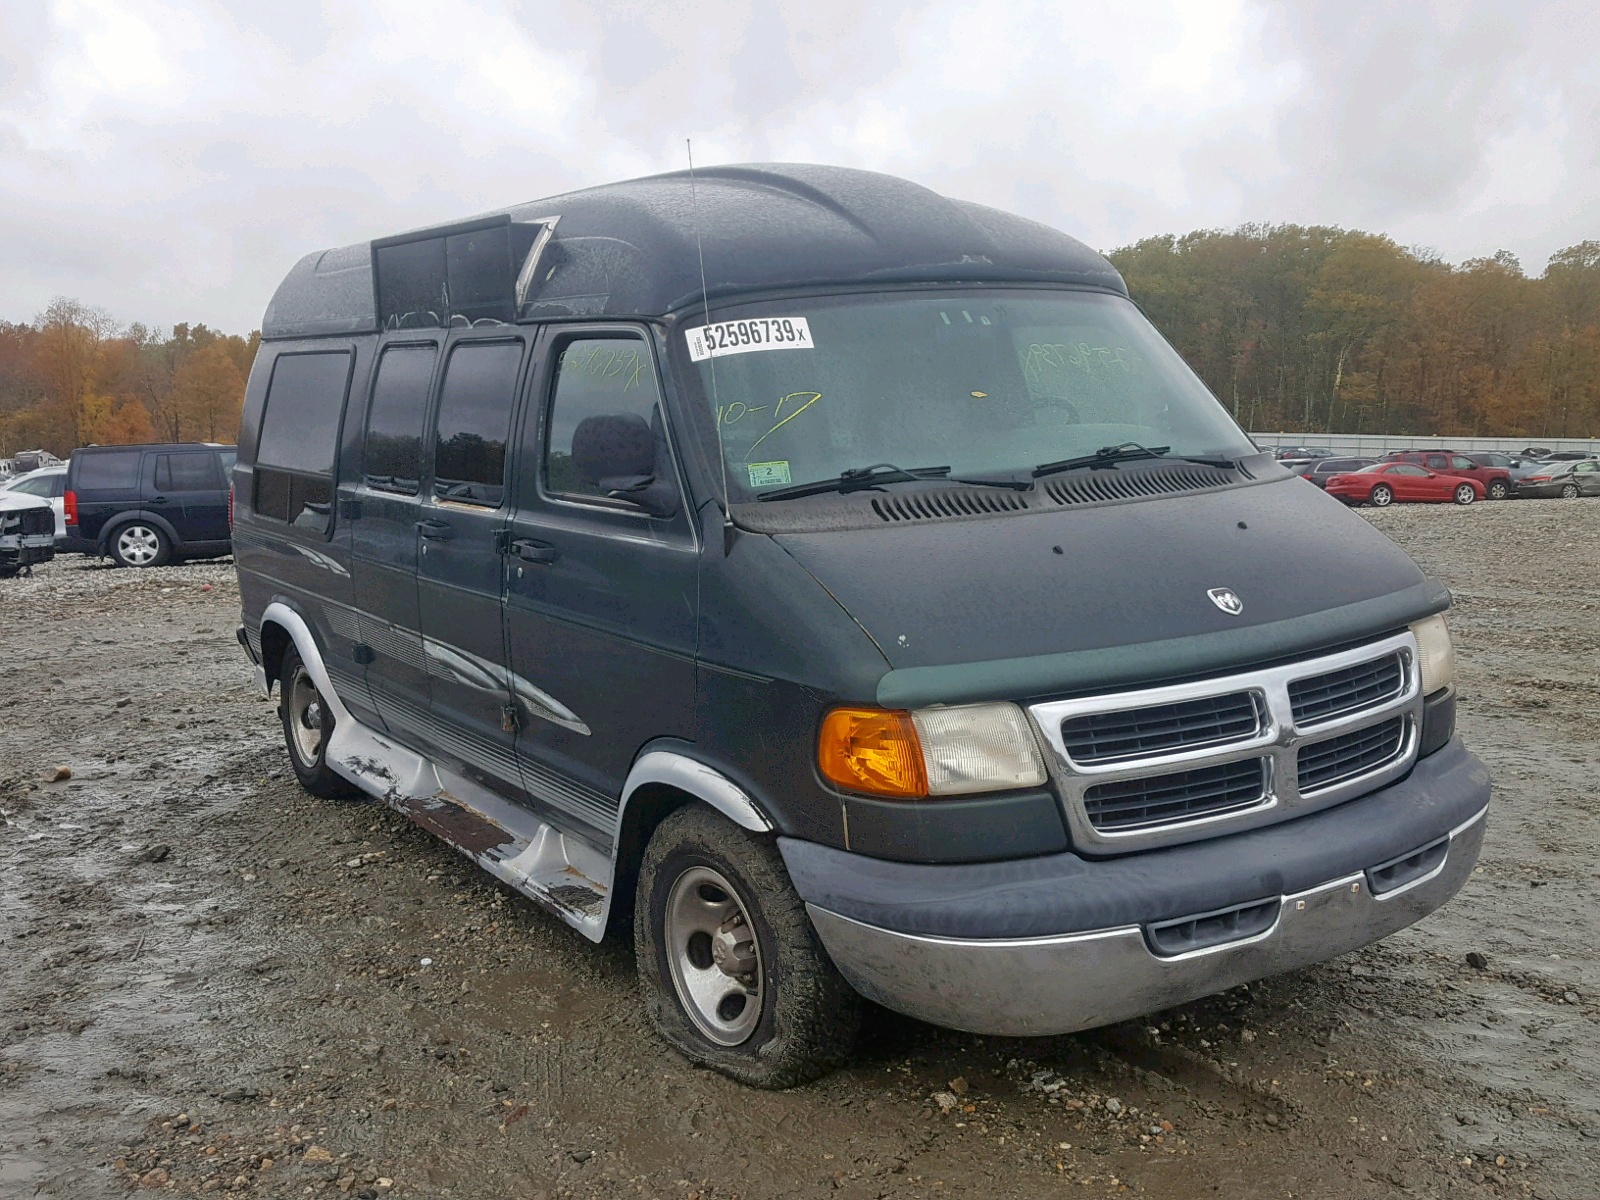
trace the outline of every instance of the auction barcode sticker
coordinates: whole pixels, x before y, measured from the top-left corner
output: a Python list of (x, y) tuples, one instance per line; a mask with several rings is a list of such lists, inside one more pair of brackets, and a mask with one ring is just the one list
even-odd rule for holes
[(724, 322), (687, 330), (685, 334), (691, 360), (698, 362), (715, 357), (757, 351), (783, 349), (815, 349), (807, 320), (803, 317), (773, 317)]

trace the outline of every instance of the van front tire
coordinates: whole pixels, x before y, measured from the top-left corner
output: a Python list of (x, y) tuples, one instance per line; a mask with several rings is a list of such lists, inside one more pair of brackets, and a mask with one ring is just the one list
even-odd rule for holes
[(771, 840), (742, 829), (704, 807), (690, 806), (668, 816), (654, 832), (641, 862), (635, 906), (635, 948), (645, 1007), (660, 1036), (689, 1059), (753, 1087), (786, 1088), (816, 1079), (849, 1059), (866, 1004), (844, 981), (823, 948)]
[(356, 790), (326, 764), (326, 749), (335, 725), (333, 714), (319, 693), (295, 646), (291, 643), (285, 650), (279, 678), (279, 714), (291, 765), (301, 786), (312, 795), (327, 799), (348, 797), (356, 794)]

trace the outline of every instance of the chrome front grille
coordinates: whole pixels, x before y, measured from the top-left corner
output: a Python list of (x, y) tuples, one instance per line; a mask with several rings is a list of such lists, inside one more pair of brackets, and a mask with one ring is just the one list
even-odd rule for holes
[(1036, 704), (1029, 710), (1051, 752), (1051, 771), (1060, 790), (1075, 843), (1084, 849), (1110, 851), (1165, 845), (1260, 824), (1328, 806), (1384, 785), (1408, 770), (1416, 755), (1422, 702), (1414, 637), (1408, 631), (1352, 650), (1218, 678), (1137, 691)]
[(1405, 669), (1400, 653), (1396, 652), (1368, 662), (1295, 681), (1288, 688), (1295, 722), (1303, 727), (1347, 713), (1370, 708), (1398, 694), (1405, 686)]
[(1243, 692), (1124, 711), (1088, 713), (1061, 721), (1062, 741), (1068, 755), (1075, 763), (1093, 764), (1142, 757), (1158, 751), (1230, 742), (1260, 731), (1265, 714), (1255, 692)]
[(1085, 811), (1096, 828), (1103, 831), (1148, 828), (1201, 816), (1209, 816), (1253, 807), (1263, 800), (1268, 786), (1268, 763), (1264, 757), (1165, 774), (1091, 785), (1084, 792)]
[(1299, 751), (1297, 773), (1299, 790), (1304, 795), (1362, 776), (1393, 761), (1405, 749), (1406, 717), (1396, 717), (1380, 724), (1303, 746)]

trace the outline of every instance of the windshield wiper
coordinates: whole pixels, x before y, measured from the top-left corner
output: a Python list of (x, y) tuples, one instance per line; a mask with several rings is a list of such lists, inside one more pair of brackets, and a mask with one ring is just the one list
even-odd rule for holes
[(759, 501), (794, 498), (832, 492), (846, 493), (895, 482), (935, 481), (1027, 491), (1033, 487), (1032, 480), (1012, 477), (950, 476), (950, 466), (934, 466), (905, 469), (886, 462), (863, 467), (847, 469), (835, 478), (782, 487), (760, 493), (755, 497)]
[(950, 466), (936, 466), (907, 469), (888, 463), (878, 463), (863, 467), (847, 469), (834, 478), (787, 486), (761, 492), (756, 498), (760, 501), (801, 497), (834, 491), (845, 493), (876, 486), (883, 483), (948, 478)]
[(1037, 478), (1085, 467), (1109, 466), (1118, 462), (1156, 458), (1173, 458), (1188, 462), (1222, 468), (1231, 468), (1237, 466), (1236, 460), (1219, 457), (1171, 454), (1171, 446), (1148, 447), (1132, 441), (1104, 447), (1090, 454), (1040, 464), (1032, 470), (1032, 477)]

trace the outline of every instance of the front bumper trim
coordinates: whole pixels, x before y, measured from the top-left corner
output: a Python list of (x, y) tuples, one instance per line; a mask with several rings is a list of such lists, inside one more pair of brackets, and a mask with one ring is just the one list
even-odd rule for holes
[(1447, 902), (1468, 879), (1477, 860), (1486, 825), (1487, 806), (1449, 832), (1449, 851), (1436, 869), (1380, 895), (1373, 895), (1364, 872), (1330, 880), (1310, 889), (1280, 897), (1277, 918), (1267, 930), (1244, 939), (1165, 958), (1151, 952), (1140, 924), (1058, 936), (974, 940), (901, 933), (856, 921), (808, 903), (809, 914), (830, 955), (847, 980), (866, 997), (889, 1008), (938, 1025), (982, 1034), (1032, 1036), (1068, 1033), (1155, 1012), (1264, 977), (1327, 960), (1376, 941), (1418, 921)]

